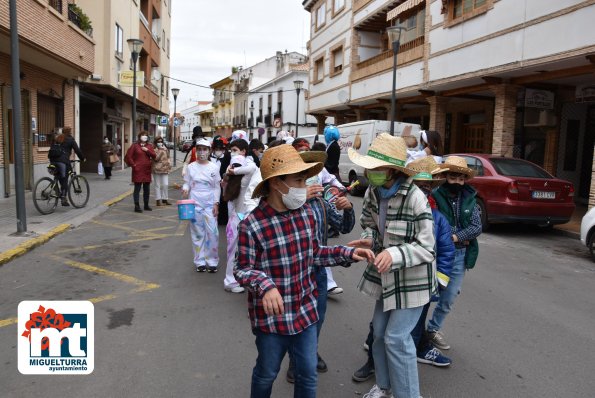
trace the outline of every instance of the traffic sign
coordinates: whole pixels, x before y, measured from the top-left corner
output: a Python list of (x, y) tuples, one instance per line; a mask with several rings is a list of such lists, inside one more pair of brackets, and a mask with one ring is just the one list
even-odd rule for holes
[(174, 118), (174, 127), (178, 127), (180, 124), (180, 119), (176, 118)]
[(167, 116), (158, 116), (158, 124), (161, 126), (167, 126), (168, 122), (168, 120)]

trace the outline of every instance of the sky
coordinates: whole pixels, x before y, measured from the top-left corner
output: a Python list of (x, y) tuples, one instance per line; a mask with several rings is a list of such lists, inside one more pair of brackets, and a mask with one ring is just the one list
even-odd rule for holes
[[(230, 75), (232, 66), (248, 67), (275, 55), (276, 51), (295, 51), (307, 55), (306, 45), (309, 38), (310, 14), (302, 8), (302, 0), (172, 0), (172, 15), (170, 77), (201, 85), (206, 87)], [(190, 106), (191, 102), (212, 100), (212, 89), (199, 87), (172, 80), (169, 88), (175, 87), (181, 89), (177, 101), (177, 110)]]

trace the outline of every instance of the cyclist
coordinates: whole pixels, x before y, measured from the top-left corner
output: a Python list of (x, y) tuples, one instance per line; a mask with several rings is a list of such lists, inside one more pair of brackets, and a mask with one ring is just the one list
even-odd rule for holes
[(55, 165), (58, 171), (61, 190), (61, 202), (62, 206), (70, 206), (67, 199), (68, 181), (68, 176), (71, 170), (71, 164), (70, 157), (73, 149), (81, 161), (85, 161), (86, 159), (72, 135), (72, 131), (70, 127), (64, 127), (61, 133), (56, 134), (52, 144), (48, 153), (48, 157), (51, 164)]

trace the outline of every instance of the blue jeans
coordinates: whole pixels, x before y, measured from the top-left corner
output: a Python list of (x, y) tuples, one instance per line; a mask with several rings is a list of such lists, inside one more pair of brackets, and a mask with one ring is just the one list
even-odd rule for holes
[(317, 327), (317, 336), (319, 336), (324, 322), (327, 308), (328, 292), (327, 293), (328, 280), (327, 273), (325, 267), (319, 267), (316, 269), (317, 291), (318, 295), (317, 300), (317, 308), (319, 319), (316, 325)]
[(61, 196), (62, 199), (65, 199), (67, 195), (68, 185), (68, 173), (70, 169), (70, 165), (65, 163), (59, 162), (52, 162), (56, 167), (58, 171), (58, 179), (60, 184)]
[(426, 321), (428, 312), (430, 306), (430, 302), (422, 307), (422, 312), (418, 321), (416, 325), (411, 334), (416, 348), (418, 352), (422, 352), (427, 346), (427, 342), (425, 337), (424, 339), (425, 325)]
[(460, 291), (465, 273), (465, 266), (464, 262), (466, 250), (465, 248), (455, 250), (455, 256), (449, 282), (446, 288), (441, 292), (439, 300), (435, 308), (431, 319), (428, 323), (427, 332), (435, 332), (441, 330), (445, 319), (452, 309), (454, 302)]
[(376, 384), (383, 389), (392, 389), (393, 396), (401, 398), (419, 398), (419, 385), (416, 350), (411, 333), (419, 319), (422, 311), (421, 307), (383, 311), (383, 300), (378, 300), (375, 307), (373, 321), (374, 334), (373, 353), (376, 375)]
[(295, 364), (295, 375), (294, 398), (315, 398), (317, 387), (317, 327), (312, 325), (297, 335), (284, 335), (255, 331), (258, 355), (252, 376), (251, 398), (267, 398), (271, 396), (273, 383), (276, 378), (286, 352), (290, 351)]

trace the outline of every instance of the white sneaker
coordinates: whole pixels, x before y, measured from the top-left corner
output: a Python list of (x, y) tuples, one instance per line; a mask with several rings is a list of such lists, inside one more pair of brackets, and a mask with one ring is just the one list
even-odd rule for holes
[(235, 286), (233, 287), (225, 287), (224, 289), (229, 292), (234, 293), (243, 293), (245, 289), (243, 287), (239, 286)]
[(386, 390), (382, 389), (375, 384), (372, 388), (368, 393), (364, 394), (362, 398), (394, 398), (390, 390)]
[(337, 295), (343, 293), (344, 291), (342, 288), (337, 286), (338, 287), (334, 287), (328, 290), (327, 293), (329, 295)]

